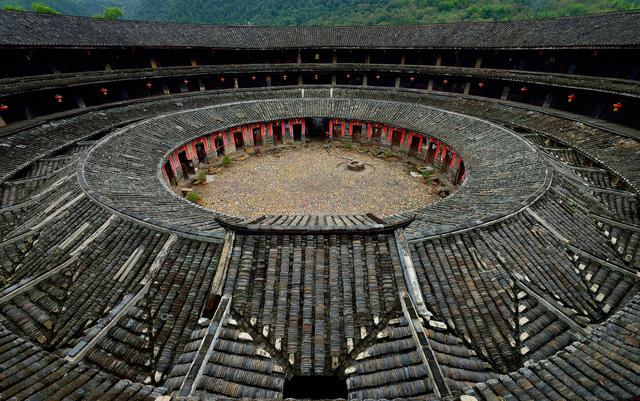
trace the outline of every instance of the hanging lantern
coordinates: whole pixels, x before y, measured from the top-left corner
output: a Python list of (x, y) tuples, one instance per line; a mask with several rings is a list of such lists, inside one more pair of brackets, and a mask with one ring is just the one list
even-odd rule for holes
[(319, 78), (318, 74), (314, 74), (314, 80), (318, 80)]
[(145, 85), (147, 89), (151, 89), (152, 88), (152, 84), (151, 82), (147, 82)]
[(442, 82), (445, 86), (448, 85), (449, 82), (448, 79), (444, 79)]
[(55, 101), (58, 103), (62, 103), (63, 99), (62, 95), (58, 94), (57, 93), (54, 97)]
[(9, 108), (10, 107), (4, 104), (0, 104), (0, 111), (7, 111)]
[(287, 79), (287, 75), (285, 75), (287, 74), (283, 75), (283, 80), (286, 81)]
[(254, 82), (256, 80), (256, 76), (254, 75), (252, 75), (251, 78)]
[(567, 97), (568, 104), (569, 103), (571, 103), (578, 97), (574, 94), (569, 94)]
[(100, 89), (100, 91), (104, 96), (108, 95), (108, 89), (103, 87), (103, 88)]
[(485, 85), (484, 82), (479, 82), (478, 85), (479, 88), (484, 88)]
[(409, 78), (412, 83), (415, 79), (415, 78), (416, 77), (412, 76)]
[(524, 86), (520, 88), (520, 92), (524, 94), (528, 92), (528, 88), (525, 86)]
[(617, 102), (613, 104), (613, 112), (618, 112), (622, 107), (623, 109), (623, 104), (621, 102)]
[(188, 85), (189, 81), (186, 79), (184, 79), (183, 82), (184, 85)]
[(351, 75), (350, 74), (346, 74), (346, 78), (349, 79), (351, 78)]
[(375, 77), (377, 81), (378, 80), (380, 79), (380, 75), (376, 75)]

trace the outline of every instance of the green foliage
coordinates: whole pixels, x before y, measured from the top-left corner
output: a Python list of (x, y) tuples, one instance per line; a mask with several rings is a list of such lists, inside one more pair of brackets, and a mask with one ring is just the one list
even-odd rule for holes
[(351, 150), (353, 146), (352, 143), (353, 142), (349, 139), (344, 139), (342, 142), (342, 147), (346, 150)]
[(195, 178), (199, 183), (204, 183), (206, 182), (207, 170), (201, 169), (197, 172)]
[(383, 151), (383, 155), (385, 158), (389, 158), (394, 156), (393, 152), (389, 148), (385, 148)]
[(186, 199), (190, 201), (190, 202), (197, 203), (201, 198), (200, 194), (196, 192), (190, 192), (186, 195)]
[(277, 25), (330, 25), (419, 24), (439, 22), (470, 21), (496, 21), (561, 16), (603, 12), (635, 8), (640, 8), (640, 0), (363, 0), (263, 0), (259, 2), (251, 0), (136, 0), (126, 10), (132, 17), (145, 19), (226, 24)]
[(229, 156), (225, 156), (222, 158), (222, 162), (223, 166), (227, 166), (231, 164), (232, 161), (230, 157)]
[(47, 4), (40, 2), (33, 2), (31, 6), (32, 10), (37, 13), (48, 14), (60, 14), (60, 12), (59, 12), (52, 7)]
[(426, 180), (430, 180), (432, 178), (433, 172), (431, 171), (423, 171), (421, 174), (423, 179)]
[(1, 8), (4, 10), (9, 11), (27, 11), (25, 8), (19, 5), (5, 5)]
[(94, 15), (94, 18), (113, 20), (121, 18), (124, 14), (121, 8), (119, 7), (105, 7), (103, 13), (101, 14)]

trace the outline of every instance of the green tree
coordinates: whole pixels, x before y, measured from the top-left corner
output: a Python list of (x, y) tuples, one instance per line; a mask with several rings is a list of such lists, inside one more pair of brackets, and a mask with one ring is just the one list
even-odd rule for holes
[(118, 19), (122, 17), (124, 13), (120, 7), (105, 7), (103, 12), (104, 13), (93, 16), (97, 18), (112, 20)]
[(40, 2), (33, 2), (31, 6), (32, 10), (37, 13), (48, 14), (60, 14), (59, 12), (50, 6), (44, 3)]
[(27, 11), (25, 8), (19, 5), (6, 5), (2, 7), (3, 10), (10, 11)]

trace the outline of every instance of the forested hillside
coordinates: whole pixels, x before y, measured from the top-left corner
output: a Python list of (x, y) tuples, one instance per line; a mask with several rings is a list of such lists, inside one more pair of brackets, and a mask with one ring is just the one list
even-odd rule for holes
[[(122, 7), (124, 18), (222, 24), (280, 25), (354, 25), (387, 24), (418, 24), (438, 22), (469, 21), (496, 21), (586, 14), (636, 8), (640, 8), (640, 0), (360, 0), (43, 0), (61, 13), (81, 15), (94, 15), (107, 6)], [(26, 9), (31, 9), (31, 0), (0, 0), (0, 6), (18, 5)]]

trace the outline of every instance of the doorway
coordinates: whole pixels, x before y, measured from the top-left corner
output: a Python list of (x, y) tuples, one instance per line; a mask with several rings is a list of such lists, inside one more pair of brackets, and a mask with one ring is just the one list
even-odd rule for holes
[(420, 139), (420, 137), (413, 135), (411, 139), (409, 154), (410, 156), (417, 157), (419, 149)]
[(298, 123), (294, 123), (293, 125), (292, 123), (293, 137), (294, 141), (301, 141), (302, 139), (302, 124)]
[(285, 380), (283, 391), (283, 399), (293, 398), (298, 399), (349, 399), (346, 381), (336, 376), (294, 376), (289, 380)]
[(308, 128), (307, 135), (308, 139), (319, 139), (323, 140), (325, 138), (328, 131), (329, 121), (325, 118), (309, 118), (305, 120)]
[(352, 128), (352, 139), (354, 143), (361, 143), (362, 139), (362, 133), (363, 129), (362, 125), (353, 125)]
[(244, 149), (244, 141), (243, 134), (241, 131), (237, 131), (233, 133), (234, 145), (235, 143), (236, 150), (240, 150)]
[(164, 169), (169, 181), (170, 185), (175, 186), (177, 183), (175, 177), (175, 175), (170, 162), (171, 161), (167, 160), (164, 165)]
[(273, 126), (273, 139), (274, 145), (278, 145), (283, 144), (283, 134), (282, 136), (283, 127), (281, 123), (275, 123)]
[(400, 130), (394, 129), (393, 128), (392, 135), (391, 145), (395, 147), (399, 147), (401, 143), (402, 134)]
[(208, 162), (207, 156), (204, 144), (200, 142), (195, 145), (197, 157), (200, 164), (207, 164)]
[(221, 135), (217, 135), (214, 139), (214, 143), (217, 155), (220, 156), (225, 154), (225, 151), (224, 140)]
[(184, 151), (179, 152), (178, 156), (183, 174), (184, 178), (189, 178), (188, 175), (191, 174), (195, 174), (195, 169), (191, 160), (188, 159), (186, 155), (186, 151), (182, 150)]
[(254, 146), (261, 146), (263, 141), (262, 138), (262, 132), (261, 127), (254, 127), (252, 130), (252, 131)]

